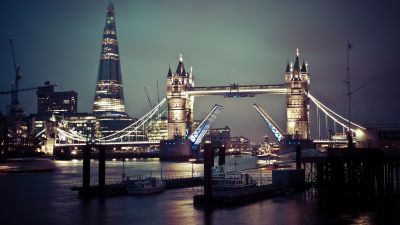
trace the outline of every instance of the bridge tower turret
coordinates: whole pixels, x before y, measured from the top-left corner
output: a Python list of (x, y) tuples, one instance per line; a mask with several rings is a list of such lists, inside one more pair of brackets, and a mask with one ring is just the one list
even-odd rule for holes
[(179, 62), (175, 73), (172, 72), (170, 67), (167, 76), (167, 94), (168, 116), (168, 139), (181, 139), (186, 137), (191, 134), (192, 130), (193, 118), (193, 111), (194, 97), (186, 95), (186, 90), (194, 86), (194, 79), (191, 67), (190, 72), (186, 72), (183, 61), (182, 55), (180, 55)]
[(288, 62), (286, 69), (285, 75), (285, 79), (287, 90), (286, 98), (287, 120), (287, 134), (292, 136), (293, 138), (305, 140), (310, 138), (309, 117), (309, 101), (308, 94), (309, 90), (310, 78), (308, 70), (308, 64), (303, 60), (302, 66), (300, 66), (299, 57), (299, 52), (297, 48), (297, 53), (294, 65)]

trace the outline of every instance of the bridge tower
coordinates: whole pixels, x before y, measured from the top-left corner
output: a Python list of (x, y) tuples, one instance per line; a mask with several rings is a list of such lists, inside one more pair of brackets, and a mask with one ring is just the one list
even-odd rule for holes
[(190, 72), (186, 72), (185, 67), (183, 61), (182, 55), (180, 55), (179, 62), (175, 73), (172, 73), (170, 66), (167, 76), (167, 94), (168, 116), (168, 139), (182, 139), (186, 137), (192, 133), (193, 117), (193, 112), (194, 96), (188, 96), (185, 91), (194, 86), (194, 79), (191, 67)]
[(308, 94), (309, 90), (310, 78), (308, 70), (308, 64), (303, 60), (302, 66), (300, 66), (299, 57), (299, 52), (297, 48), (297, 53), (294, 65), (288, 62), (285, 73), (285, 79), (287, 90), (286, 98), (287, 118), (287, 134), (292, 136), (294, 138), (298, 139), (306, 140), (310, 138), (309, 116), (309, 101)]

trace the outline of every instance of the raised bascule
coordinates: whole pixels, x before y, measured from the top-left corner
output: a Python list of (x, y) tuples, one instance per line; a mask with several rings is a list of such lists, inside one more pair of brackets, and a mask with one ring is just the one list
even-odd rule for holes
[(180, 55), (177, 69), (175, 73), (172, 73), (170, 67), (167, 74), (167, 93), (168, 115), (168, 140), (160, 142), (161, 159), (174, 159), (195, 157), (198, 151), (193, 140), (191, 143), (192, 151), (188, 151), (186, 145), (191, 146), (187, 143), (190, 139), (188, 135), (192, 133), (194, 98), (198, 96), (219, 95), (226, 97), (251, 97), (261, 94), (286, 94), (287, 125), (286, 140), (297, 140), (303, 142), (307, 142), (310, 136), (309, 119), (309, 99), (308, 99), (310, 79), (307, 67), (307, 63), (303, 61), (303, 65), (300, 66), (299, 53), (298, 49), (294, 65), (288, 62), (285, 74), (285, 84), (267, 85), (246, 85), (232, 84), (228, 86), (195, 87), (192, 67), (187, 73), (184, 65), (182, 55)]
[[(315, 103), (317, 110), (321, 111), (335, 123), (343, 126), (343, 131), (348, 128), (354, 135), (359, 130), (366, 130), (362, 126), (350, 122), (323, 104), (310, 94), (310, 77), (308, 65), (304, 60), (300, 66), (299, 50), (297, 52), (294, 63), (287, 63), (284, 75), (285, 82), (283, 84), (247, 85), (232, 84), (225, 86), (195, 86), (193, 69), (186, 70), (182, 55), (180, 55), (176, 70), (172, 71), (170, 66), (166, 75), (167, 92), (166, 98), (162, 99), (153, 109), (138, 120), (134, 120), (126, 114), (117, 38), (114, 12), (114, 8), (111, 3), (107, 8), (106, 24), (104, 28), (99, 68), (93, 111), (100, 125), (100, 135), (92, 135), (84, 134), (71, 130), (66, 130), (59, 127), (55, 129), (56, 142), (54, 147), (67, 148), (81, 146), (89, 142), (116, 148), (124, 146), (135, 149), (131, 146), (158, 146), (160, 150), (160, 160), (185, 160), (197, 156), (201, 141), (215, 119), (217, 114), (222, 110), (222, 106), (215, 105), (197, 128), (193, 127), (194, 113), (194, 103), (195, 97), (202, 96), (217, 95), (227, 97), (252, 97), (256, 95), (265, 94), (286, 95), (286, 132), (284, 132), (260, 106), (254, 104), (254, 107), (264, 120), (280, 144), (285, 145), (312, 144), (310, 133), (310, 102)], [(148, 133), (151, 129), (161, 119), (163, 112), (167, 112), (167, 130), (168, 134), (166, 140), (153, 140), (148, 138)]]

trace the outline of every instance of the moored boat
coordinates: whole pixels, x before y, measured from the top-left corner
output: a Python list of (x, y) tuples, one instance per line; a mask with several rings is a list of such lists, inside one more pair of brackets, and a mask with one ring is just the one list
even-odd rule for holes
[(142, 195), (156, 193), (164, 191), (166, 186), (165, 182), (161, 180), (154, 177), (144, 177), (146, 178), (135, 180), (127, 180), (126, 183), (126, 189), (128, 194), (138, 195)]
[(256, 182), (249, 174), (245, 173), (238, 172), (226, 174), (224, 170), (224, 166), (217, 166), (213, 168), (212, 182), (213, 186), (213, 190), (217, 191), (220, 190), (225, 190), (241, 188), (256, 186), (257, 184)]

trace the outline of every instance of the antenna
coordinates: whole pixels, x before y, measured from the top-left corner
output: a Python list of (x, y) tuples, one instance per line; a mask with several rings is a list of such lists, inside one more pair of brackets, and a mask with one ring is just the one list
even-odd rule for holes
[(347, 44), (347, 56), (346, 75), (347, 90), (348, 102), (348, 144), (348, 148), (350, 149), (353, 147), (352, 132), (350, 128), (351, 124), (351, 96), (352, 92), (351, 91), (350, 72), (350, 49), (352, 49), (352, 46), (348, 39)]

